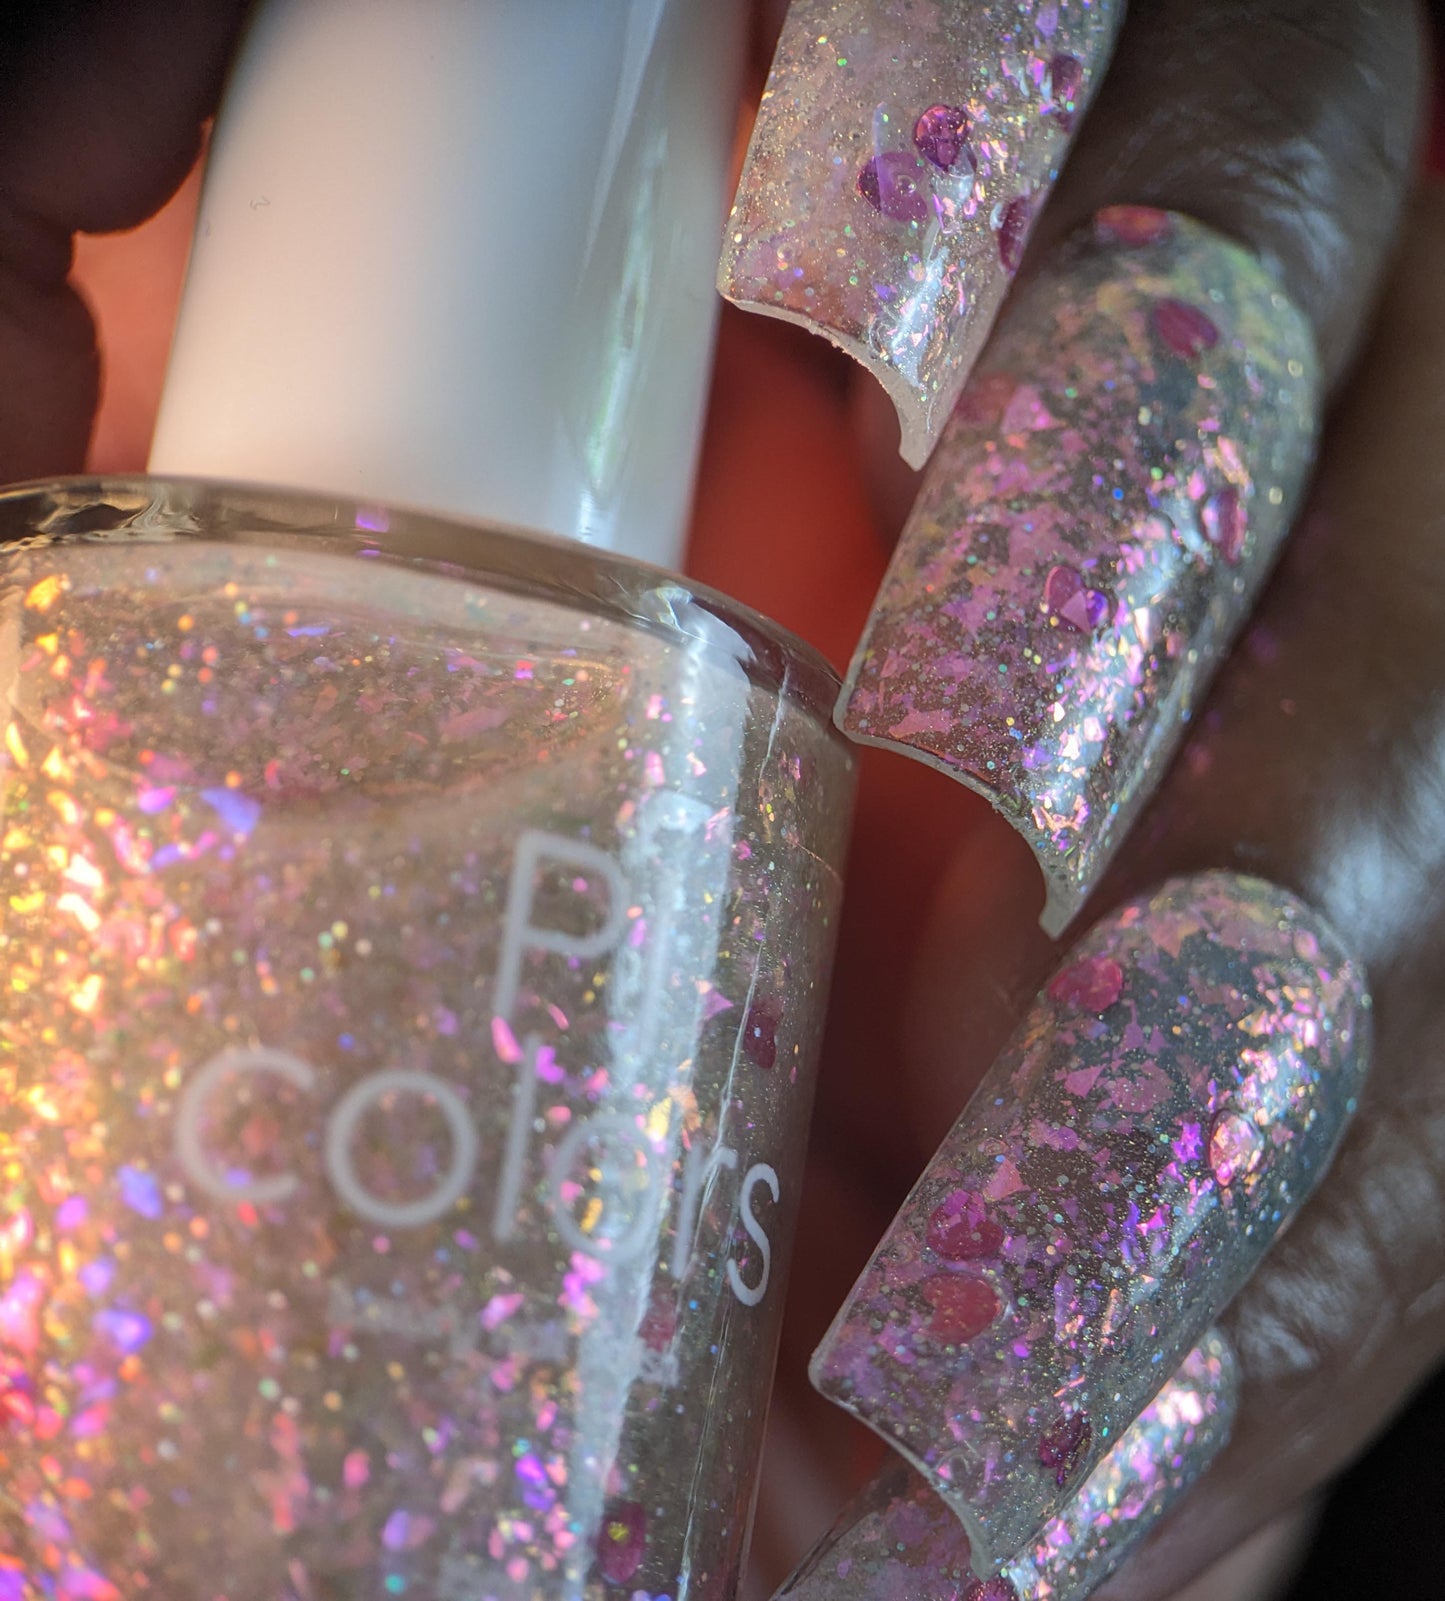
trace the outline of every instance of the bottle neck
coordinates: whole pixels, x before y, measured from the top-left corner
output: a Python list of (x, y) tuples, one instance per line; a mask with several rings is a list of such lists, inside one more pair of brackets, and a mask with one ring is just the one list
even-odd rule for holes
[(736, 5), (692, 0), (470, 0), (417, 0), (403, 8), (376, 0), (264, 0), (250, 28), (215, 132), (196, 238), (151, 460), (152, 471), (318, 489), (555, 533), (671, 566), (680, 558), (715, 322), (714, 270), (724, 207), (742, 29)]

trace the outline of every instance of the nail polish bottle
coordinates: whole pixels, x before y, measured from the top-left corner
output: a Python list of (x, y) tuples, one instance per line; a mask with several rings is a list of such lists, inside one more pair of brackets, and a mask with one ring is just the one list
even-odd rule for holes
[(0, 1599), (344, 1601), (733, 1596), (746, 1537), (831, 951), (853, 767), (829, 714), (839, 686), (824, 662), (762, 618), (647, 561), (676, 561), (702, 408), (740, 29), (736, 7), (681, 0), (267, 1), (251, 24), (217, 128), (150, 477), (50, 482), (0, 494), (0, 1175)]

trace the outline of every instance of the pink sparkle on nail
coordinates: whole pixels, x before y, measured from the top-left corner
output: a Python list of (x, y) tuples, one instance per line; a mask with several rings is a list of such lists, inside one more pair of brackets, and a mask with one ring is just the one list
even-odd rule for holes
[(1201, 1124), (1190, 1121), (1181, 1121), (1179, 1135), (1170, 1144), (1176, 1159), (1185, 1162), (1195, 1162), (1203, 1155), (1203, 1144)]
[(857, 183), (860, 194), (873, 208), (892, 220), (904, 223), (923, 223), (930, 212), (925, 166), (921, 158), (910, 152), (885, 152), (868, 161), (860, 172)]
[(998, 247), (1002, 266), (1010, 273), (1017, 271), (1023, 256), (1024, 248), (1031, 223), (1033, 206), (1032, 197), (1023, 195), (1016, 197), (1005, 207), (997, 228)]
[(947, 1261), (960, 1262), (996, 1256), (1004, 1240), (1004, 1230), (987, 1215), (982, 1198), (967, 1191), (956, 1190), (932, 1212), (927, 1228), (927, 1244), (938, 1256)]
[(1084, 71), (1082, 62), (1072, 55), (1063, 54), (1053, 57), (1048, 69), (1049, 97), (1052, 103), (1050, 114), (1060, 127), (1069, 132), (1073, 131), (1077, 121), (1077, 97), (1083, 82)]
[(925, 1329), (931, 1337), (949, 1344), (961, 1344), (976, 1338), (992, 1325), (1001, 1310), (1000, 1300), (993, 1287), (980, 1278), (946, 1273), (924, 1280), (920, 1292), (934, 1309)]
[(1264, 1137), (1254, 1122), (1237, 1112), (1226, 1110), (1217, 1115), (1211, 1127), (1209, 1139), (1209, 1163), (1217, 1182), (1223, 1187), (1228, 1187), (1242, 1176), (1246, 1176), (1257, 1168), (1264, 1154)]
[(1177, 299), (1165, 298), (1157, 302), (1152, 309), (1151, 320), (1156, 333), (1173, 353), (1185, 359), (1194, 359), (1217, 344), (1220, 332), (1214, 322), (1198, 307)]
[(1040, 1437), (1039, 1462), (1047, 1469), (1053, 1469), (1056, 1486), (1062, 1490), (1077, 1470), (1092, 1441), (1092, 1423), (1083, 1411), (1064, 1415)]
[(1109, 609), (1108, 597), (1102, 592), (1089, 587), (1076, 569), (1062, 564), (1052, 568), (1047, 575), (1044, 588), (1044, 602), (1047, 610), (1066, 626), (1082, 633), (1091, 633), (1104, 621)]
[(1247, 517), (1244, 505), (1237, 490), (1231, 486), (1208, 498), (1200, 508), (1200, 522), (1206, 538), (1220, 550), (1225, 560), (1231, 565), (1237, 565), (1241, 559), (1247, 526)]
[(1051, 999), (1072, 1010), (1100, 1013), (1116, 1003), (1122, 994), (1124, 978), (1121, 966), (1109, 957), (1084, 957), (1059, 972), (1048, 985), (1048, 993)]
[(643, 1508), (635, 1501), (622, 1501), (609, 1507), (599, 1531), (597, 1544), (598, 1568), (609, 1583), (625, 1583), (632, 1579), (640, 1566), (646, 1547), (646, 1518)]
[(938, 103), (924, 111), (916, 121), (913, 132), (913, 144), (925, 158), (944, 172), (951, 172), (963, 157), (970, 165), (976, 168), (976, 161), (966, 143), (971, 121), (963, 109)]

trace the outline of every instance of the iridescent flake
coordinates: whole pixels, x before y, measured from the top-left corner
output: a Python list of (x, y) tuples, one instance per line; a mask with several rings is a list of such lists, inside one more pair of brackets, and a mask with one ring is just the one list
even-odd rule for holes
[(938, 447), (853, 662), (839, 717), (853, 738), (893, 747), (938, 767), (988, 797), (1029, 842), (1047, 880), (1046, 930), (1061, 933), (1094, 885), (1164, 770), (1186, 722), (1262, 584), (1287, 529), (1311, 458), (1316, 418), (1316, 367), (1308, 325), (1254, 258), (1200, 224), (1138, 206), (1105, 211), (1011, 306)]
[(721, 293), (746, 308), (800, 323), (830, 339), (873, 372), (898, 407), (904, 458), (920, 467), (942, 431), (1019, 263), (1031, 224), (1057, 173), (1072, 130), (1104, 68), (1123, 6), (1115, 0), (794, 0), (788, 11), (727, 231), (719, 277)]
[[(1368, 1056), (1368, 1004), (1361, 973), (1318, 919), (1294, 897), (1258, 880), (1216, 873), (1172, 882), (1106, 919), (1083, 939), (1064, 974), (1120, 972), (1118, 998), (1100, 1012), (1076, 1003), (1077, 981), (1046, 986), (901, 1211), (813, 1359), (814, 1384), (902, 1450), (967, 1526), (980, 1572), (1027, 1546), (1156, 1393), (1160, 1371), (1175, 1367), (1236, 1292), (1323, 1172), (1353, 1108)], [(940, 1209), (982, 1209), (1002, 1237), (995, 1256), (956, 1263), (938, 1250)], [(958, 1304), (978, 1313), (938, 1320), (943, 1279), (959, 1283)], [(979, 1283), (993, 1290), (998, 1311), (983, 1329)]]
[(1112, 1572), (1203, 1471), (1228, 1438), (1236, 1401), (1236, 1364), (1228, 1343), (1217, 1330), (1211, 1330), (1035, 1541), (1004, 1564), (999, 1574), (975, 1576), (967, 1534), (949, 1509), (908, 1465), (897, 1458), (853, 1501), (779, 1592), (779, 1601), (950, 1601), (999, 1594), (1031, 1601), (1083, 1601)]

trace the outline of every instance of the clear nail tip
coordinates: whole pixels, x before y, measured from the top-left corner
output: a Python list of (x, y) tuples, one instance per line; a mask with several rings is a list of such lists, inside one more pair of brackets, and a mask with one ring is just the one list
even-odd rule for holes
[(837, 719), (846, 734), (923, 760), (986, 796), (1025, 838), (1042, 868), (1048, 896), (1042, 924), (1057, 936), (1076, 915), (1153, 791), (1275, 560), (1306, 480), (1317, 423), (1316, 365), (1310, 327), (1263, 266), (1238, 246), (1190, 219), (1148, 208), (1116, 207), (1101, 213), (1010, 305), (933, 458), (850, 668)]
[(921, 1471), (966, 1527), (981, 1568), (1025, 1547), (1056, 1517), (1198, 1339), (1238, 1291), (1325, 1170), (1355, 1104), (1368, 1058), (1368, 1001), (1362, 974), (1321, 920), (1293, 896), (1260, 880), (1219, 873), (1175, 880), (1103, 920), (1081, 941), (1033, 1004), (895, 1221), (812, 1360), (816, 1387), (878, 1431)]
[(797, 322), (832, 341), (876, 375), (898, 408), (904, 459), (921, 467), (939, 437), (1022, 258), (1026, 240), (1109, 53), (1123, 7), (1114, 0), (987, 0), (919, 6), (904, 0), (794, 0), (784, 25), (725, 236), (718, 281), (722, 294), (745, 308)]
[(976, 1569), (968, 1536), (952, 1511), (907, 1463), (897, 1458), (851, 1502), (779, 1592), (779, 1601), (935, 1601), (1082, 1601), (1120, 1565), (1208, 1466), (1228, 1439), (1237, 1400), (1237, 1364), (1226, 1337), (1212, 1328), (1084, 1482), (1078, 1492), (1032, 1543), (1003, 1562), (996, 1575)]

